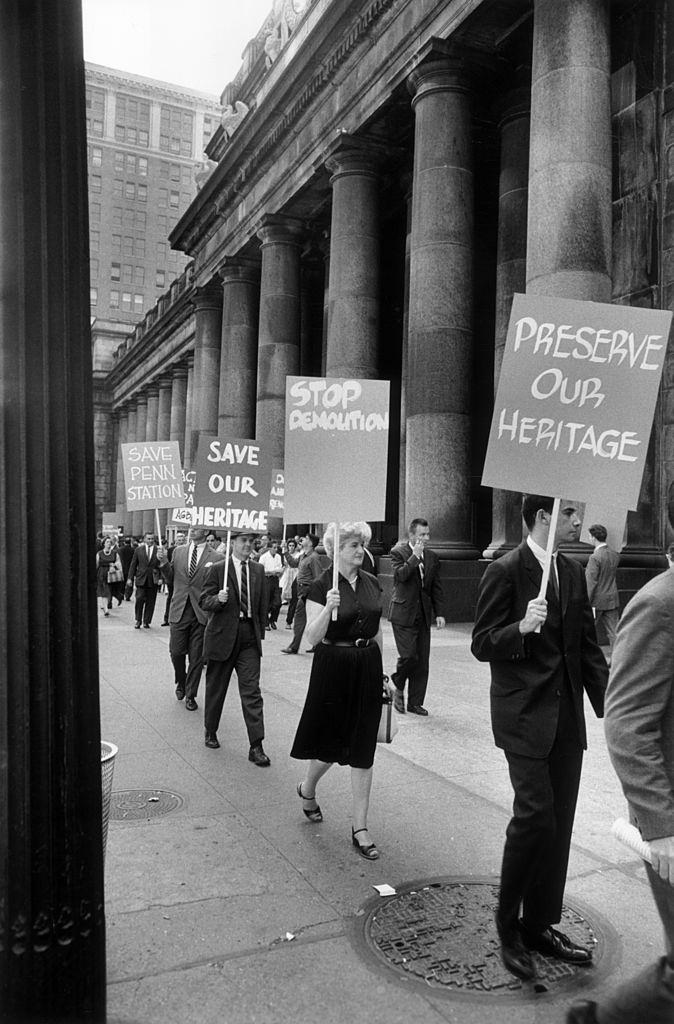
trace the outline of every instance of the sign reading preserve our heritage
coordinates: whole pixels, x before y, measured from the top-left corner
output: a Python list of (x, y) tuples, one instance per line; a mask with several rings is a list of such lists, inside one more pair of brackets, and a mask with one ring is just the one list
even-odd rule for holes
[(389, 381), (295, 377), (288, 376), (286, 382), (285, 483), (285, 520), (291, 522), (317, 522), (360, 519), (382, 522), (385, 517), (386, 480), (389, 424)]
[(127, 511), (171, 508), (183, 506), (185, 501), (178, 441), (147, 441), (121, 444)]
[(269, 506), (271, 475), (271, 459), (256, 441), (245, 439), (225, 439), (200, 435), (195, 468), (194, 504), (192, 510), (192, 525), (224, 530), (237, 529), (249, 529), (256, 532), (266, 532)]
[(634, 509), (637, 504), (672, 317), (671, 312), (519, 293), (514, 296), (482, 481), (483, 486), (603, 502)]

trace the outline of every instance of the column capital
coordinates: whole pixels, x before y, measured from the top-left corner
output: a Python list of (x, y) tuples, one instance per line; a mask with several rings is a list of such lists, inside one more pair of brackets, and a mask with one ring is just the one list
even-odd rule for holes
[(494, 59), (483, 52), (473, 48), (458, 45), (448, 40), (432, 37), (414, 56), (415, 66), (407, 76), (407, 88), (413, 97), (412, 107), (422, 98), (437, 92), (451, 92), (468, 93), (472, 91), (473, 83), (482, 80), (485, 74), (494, 74)]
[(156, 379), (147, 385), (145, 391), (147, 399), (151, 399), (158, 398), (159, 392), (159, 383), (158, 379)]
[(531, 103), (530, 85), (521, 85), (510, 90), (497, 98), (492, 108), (493, 114), (497, 121), (500, 130), (511, 121), (530, 115)]
[(193, 350), (186, 355), (185, 360), (185, 364), (188, 372), (193, 369), (195, 357)]
[(134, 397), (137, 409), (140, 406), (147, 405), (148, 396), (146, 390), (141, 390), (136, 393)]
[(262, 246), (272, 243), (290, 244), (298, 246), (302, 244), (305, 238), (307, 231), (306, 223), (302, 220), (281, 214), (265, 214), (259, 224), (256, 233), (261, 242)]
[(334, 183), (338, 178), (348, 175), (368, 176), (377, 180), (379, 172), (379, 168), (386, 154), (385, 147), (364, 138), (351, 135), (342, 131), (329, 145), (323, 159), (323, 164), (331, 174), (330, 183)]
[(171, 367), (170, 371), (171, 381), (180, 380), (187, 380), (188, 368), (186, 363), (177, 363)]
[(160, 390), (166, 389), (170, 389), (172, 385), (173, 379), (172, 373), (168, 372), (158, 377), (156, 380), (157, 385)]
[(207, 309), (219, 309), (222, 304), (222, 292), (217, 281), (212, 281), (203, 286), (197, 287), (193, 290), (190, 300), (195, 310), (199, 311)]
[(254, 284), (258, 284), (260, 280), (261, 266), (261, 261), (255, 258), (239, 256), (226, 256), (217, 271), (222, 285), (238, 282)]

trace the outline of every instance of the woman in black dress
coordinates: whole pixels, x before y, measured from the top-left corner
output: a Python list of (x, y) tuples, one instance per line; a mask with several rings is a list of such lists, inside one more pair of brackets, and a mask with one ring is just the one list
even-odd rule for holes
[(110, 586), (108, 582), (108, 571), (115, 566), (118, 556), (116, 548), (113, 548), (113, 544), (112, 540), (109, 536), (105, 538), (103, 548), (96, 554), (97, 584), (97, 596), (99, 600), (99, 606), (104, 615), (109, 616), (108, 608), (111, 596)]
[[(316, 784), (334, 763), (351, 766), (353, 811), (352, 842), (360, 854), (368, 860), (376, 860), (380, 854), (368, 834), (367, 819), (378, 728), (381, 714), (383, 685), (381, 617), (382, 597), (379, 581), (361, 568), (365, 544), (370, 540), (371, 530), (367, 523), (339, 523), (338, 588), (332, 589), (332, 566), (313, 583), (306, 600), (307, 625), (305, 636), (316, 647), (306, 700), (291, 752), (292, 757), (309, 761), (305, 777), (297, 788), (305, 815), (313, 822), (323, 821), (316, 797)], [(323, 540), (328, 557), (333, 557), (334, 527), (331, 523)], [(337, 619), (332, 621), (332, 610), (337, 608)]]

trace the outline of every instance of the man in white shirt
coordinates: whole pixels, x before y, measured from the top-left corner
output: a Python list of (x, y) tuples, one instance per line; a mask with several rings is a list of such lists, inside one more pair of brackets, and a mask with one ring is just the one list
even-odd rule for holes
[(259, 564), (264, 568), (267, 586), (268, 616), (268, 629), (277, 630), (277, 623), (282, 601), (279, 583), (283, 570), (283, 559), (278, 550), (278, 545), (277, 541), (271, 541), (270, 545), (259, 558)]

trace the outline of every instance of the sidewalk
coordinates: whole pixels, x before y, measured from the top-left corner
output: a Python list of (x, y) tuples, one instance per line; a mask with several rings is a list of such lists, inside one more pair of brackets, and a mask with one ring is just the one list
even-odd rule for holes
[[(220, 751), (203, 747), (203, 678), (198, 697), (200, 710), (190, 713), (174, 696), (168, 629), (160, 627), (165, 597), (160, 594), (152, 630), (133, 630), (132, 603), (125, 603), (99, 622), (102, 738), (118, 745), (112, 790), (165, 790), (182, 798), (182, 805), (164, 816), (110, 821), (105, 862), (109, 1024), (332, 1024), (409, 1024), (454, 1021), (464, 1024), (561, 1024), (572, 993), (567, 990), (520, 998), (447, 994), (403, 976), (364, 952), (359, 930), (365, 905), (378, 898), (372, 886), (386, 882), (395, 887), (447, 875), (470, 879), (497, 878), (512, 795), (502, 753), (493, 747), (488, 708), (489, 670), (471, 657), (466, 623), (433, 632), (427, 720), (405, 715), (392, 745), (377, 748), (369, 825), (382, 857), (368, 865), (351, 847), (349, 771), (335, 767), (325, 779), (319, 795), (325, 822), (314, 826), (303, 817), (295, 788), (304, 770), (288, 754), (306, 691), (312, 655), (282, 656), (290, 634), (282, 627), (266, 636), (262, 673), (269, 770), (248, 763), (248, 747), (235, 681), (231, 684), (219, 732)], [(661, 955), (661, 930), (640, 862), (609, 836), (611, 822), (624, 814), (624, 802), (606, 754), (602, 727), (588, 707), (589, 750), (585, 762), (567, 888), (568, 900), (585, 908), (592, 924), (605, 922), (608, 940), (601, 971), (587, 971), (582, 995), (590, 998)], [(396, 658), (390, 627), (385, 623), (385, 669), (390, 673)]]

